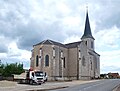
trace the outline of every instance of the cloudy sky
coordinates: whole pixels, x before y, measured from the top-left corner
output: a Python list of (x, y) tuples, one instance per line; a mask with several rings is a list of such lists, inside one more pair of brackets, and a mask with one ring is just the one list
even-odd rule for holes
[(120, 1), (118, 0), (0, 0), (0, 59), (4, 63), (13, 63), (17, 62), (22, 63), (23, 61), (24, 67), (25, 68), (29, 68), (30, 64), (30, 60), (32, 47), (33, 45), (38, 43), (43, 40), (50, 39), (63, 43), (67, 43), (72, 42), (79, 41), (84, 31), (85, 20), (86, 10), (86, 6), (87, 4), (88, 8), (90, 22), (92, 33), (95, 39), (95, 49), (101, 56), (100, 60), (101, 68), (101, 73), (114, 72), (119, 72), (120, 74), (120, 11), (119, 7)]

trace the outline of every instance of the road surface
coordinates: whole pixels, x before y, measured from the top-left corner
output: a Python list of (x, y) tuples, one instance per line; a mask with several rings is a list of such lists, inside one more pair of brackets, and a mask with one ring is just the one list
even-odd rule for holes
[(109, 79), (107, 80), (103, 80), (95, 82), (83, 84), (79, 85), (66, 88), (62, 89), (50, 90), (51, 91), (111, 91), (117, 86), (120, 84), (120, 79)]

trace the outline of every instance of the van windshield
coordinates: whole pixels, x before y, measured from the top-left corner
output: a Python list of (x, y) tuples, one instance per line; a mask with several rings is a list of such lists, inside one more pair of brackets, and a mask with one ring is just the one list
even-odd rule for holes
[(43, 72), (35, 72), (35, 75), (38, 76), (44, 76)]

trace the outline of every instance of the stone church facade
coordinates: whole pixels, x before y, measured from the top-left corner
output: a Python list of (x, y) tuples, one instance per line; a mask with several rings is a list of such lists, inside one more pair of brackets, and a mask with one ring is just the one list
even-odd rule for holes
[(92, 35), (89, 20), (88, 13), (87, 11), (86, 17), (84, 33), (82, 37), (81, 36), (81, 41), (65, 44), (60, 43), (52, 40), (45, 40), (37, 44), (33, 45), (32, 55), (31, 58), (31, 62), (30, 66), (35, 70), (40, 70), (46, 72), (48, 76), (48, 80), (59, 80), (80, 79), (87, 79), (98, 78), (100, 75), (100, 56), (99, 54), (95, 52), (94, 40), (95, 40), (93, 36)]

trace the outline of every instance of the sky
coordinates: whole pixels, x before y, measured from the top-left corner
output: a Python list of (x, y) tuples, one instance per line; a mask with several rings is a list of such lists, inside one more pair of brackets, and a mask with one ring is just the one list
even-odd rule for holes
[(64, 43), (68, 43), (73, 42), (80, 41), (84, 31), (86, 14), (86, 6), (88, 6), (88, 11), (90, 23), (92, 34), (94, 36), (95, 40), (95, 51), (100, 54), (100, 65), (101, 73), (115, 72), (119, 72), (120, 74), (120, 11), (119, 7), (120, 1), (118, 0), (0, 0), (0, 60), (4, 63), (16, 63), (14, 62), (22, 63), (24, 64), (24, 68), (28, 68), (30, 67), (30, 63), (31, 51), (33, 49), (33, 45), (38, 43), (44, 40), (49, 39), (59, 42)]

